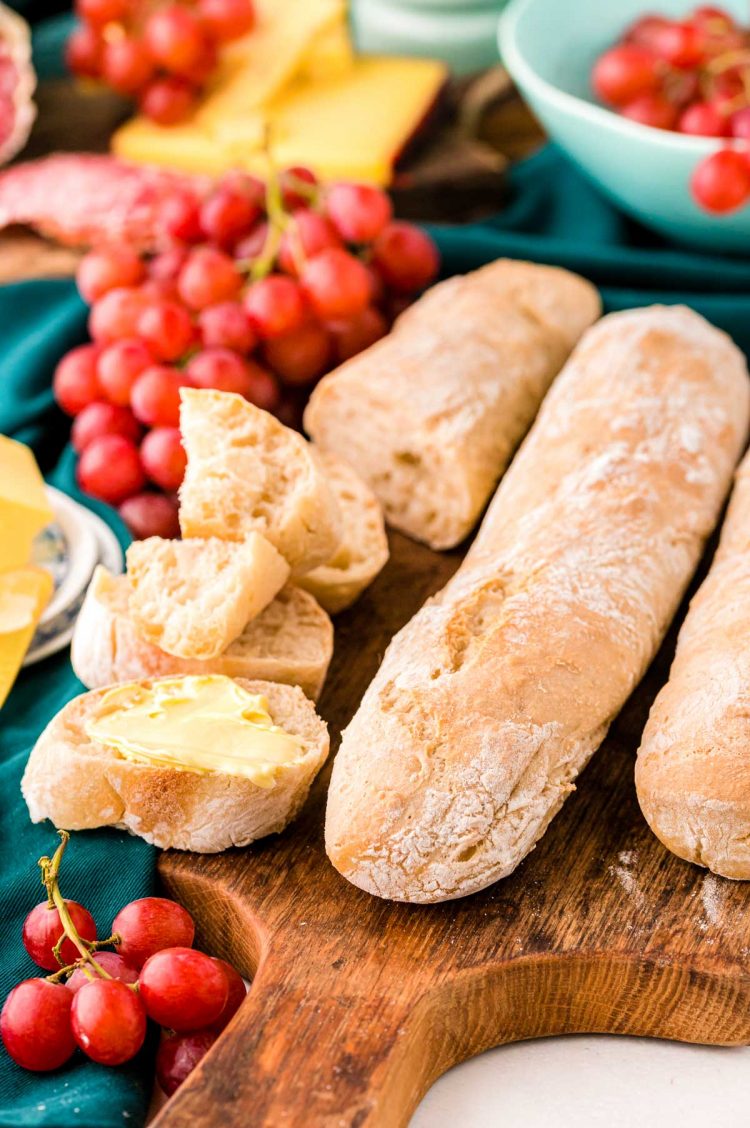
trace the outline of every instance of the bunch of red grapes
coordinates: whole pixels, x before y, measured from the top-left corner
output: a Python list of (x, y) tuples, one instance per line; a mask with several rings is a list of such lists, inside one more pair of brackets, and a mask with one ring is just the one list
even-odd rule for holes
[(95, 248), (81, 260), (77, 280), (82, 297), (92, 305), (89, 326), (92, 343), (75, 348), (58, 364), (53, 383), (57, 403), (74, 418), (71, 441), (79, 454), (78, 481), (84, 491), (117, 507), (135, 536), (179, 536), (176, 495), (187, 465), (179, 430), (180, 387), (189, 386), (238, 393), (293, 427), (299, 425), (301, 409), (313, 385), (323, 374), (386, 335), (395, 316), (436, 277), (439, 261), (436, 245), (421, 228), (393, 220), (390, 198), (380, 188), (343, 182), (322, 188), (309, 170), (296, 167), (264, 183), (244, 174), (228, 174), (205, 199), (183, 188), (166, 200), (161, 223), (169, 242), (162, 252), (148, 256), (123, 245)]
[(21, 1068), (42, 1073), (62, 1067), (79, 1048), (89, 1058), (105, 1066), (118, 1066), (132, 1059), (143, 1047), (149, 1018), (163, 1029), (156, 1060), (157, 1077), (163, 1090), (170, 1096), (192, 1071), (236, 1013), (246, 996), (245, 981), (230, 964), (193, 948), (194, 920), (183, 907), (165, 898), (149, 897), (130, 902), (115, 916), (110, 937), (98, 942), (95, 919), (81, 903), (61, 898), (58, 880), (60, 864), (69, 837), (61, 831), (62, 843), (53, 858), (40, 859), (49, 898), (30, 911), (23, 926), (23, 943), (32, 961), (52, 975), (25, 979), (10, 992), (1, 1011), (0, 1030), (6, 1051)]
[(750, 100), (750, 33), (720, 7), (698, 7), (685, 20), (675, 20), (656, 15), (644, 15), (626, 31), (621, 41), (598, 58), (592, 73), (592, 87), (599, 98), (622, 115), (641, 124), (691, 135), (729, 139), (726, 145), (698, 163), (690, 184), (694, 199), (703, 208), (718, 215), (733, 211), (750, 201)]
[(76, 76), (103, 82), (120, 94), (136, 99), (142, 112), (161, 125), (177, 124), (190, 114), (202, 89), (216, 69), (220, 46), (250, 32), (256, 23), (252, 0), (173, 0), (157, 5), (139, 0), (76, 0), (75, 9), (81, 23), (69, 38), (67, 45), (67, 64)]

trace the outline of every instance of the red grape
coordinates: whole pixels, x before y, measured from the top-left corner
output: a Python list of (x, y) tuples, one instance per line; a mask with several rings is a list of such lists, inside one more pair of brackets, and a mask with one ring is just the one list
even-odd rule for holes
[(193, 310), (200, 311), (211, 305), (236, 298), (242, 288), (243, 280), (232, 259), (222, 251), (208, 247), (201, 247), (191, 251), (186, 263), (179, 276), (178, 285), (180, 296), (187, 306)]
[(280, 403), (281, 397), (278, 381), (269, 371), (250, 359), (247, 363), (249, 377), (247, 389), (243, 393), (246, 399), (258, 407), (269, 412), (274, 412)]
[(100, 350), (96, 345), (88, 345), (78, 346), (61, 359), (57, 367), (53, 379), (53, 389), (56, 400), (60, 406), (67, 414), (75, 416), (86, 407), (101, 398), (102, 392), (97, 373), (97, 367)]
[(153, 62), (144, 43), (139, 39), (123, 37), (105, 43), (102, 59), (102, 70), (103, 76), (108, 85), (117, 92), (127, 96), (137, 94), (150, 80), (153, 74)]
[(305, 322), (307, 315), (306, 305), (302, 291), (296, 281), (283, 275), (270, 275), (251, 285), (244, 298), (244, 308), (259, 336), (264, 339), (269, 339), (295, 330)]
[(387, 194), (376, 187), (361, 184), (342, 183), (331, 186), (326, 199), (326, 211), (340, 235), (346, 242), (365, 243), (373, 241), (376, 237), (391, 220), (393, 211), (391, 202)]
[(104, 42), (96, 29), (89, 25), (84, 24), (74, 29), (68, 38), (65, 47), (65, 59), (68, 69), (76, 76), (82, 78), (99, 78), (101, 71)]
[(436, 245), (427, 233), (412, 224), (404, 222), (393, 222), (384, 229), (373, 244), (373, 262), (388, 286), (398, 293), (410, 294), (422, 290), (435, 280), (439, 267), (439, 255)]
[(659, 83), (659, 79), (656, 61), (653, 54), (648, 50), (636, 44), (622, 44), (612, 48), (599, 57), (592, 71), (592, 83), (594, 91), (601, 100), (611, 105), (620, 106), (643, 94), (655, 90)]
[(183, 247), (175, 246), (154, 256), (149, 263), (148, 271), (151, 279), (158, 281), (176, 282), (187, 259), (188, 251)]
[(121, 435), (109, 434), (94, 438), (82, 453), (77, 466), (77, 480), (82, 490), (103, 501), (116, 505), (144, 488), (146, 480), (135, 443)]
[(371, 293), (370, 278), (367, 268), (350, 253), (340, 248), (328, 248), (309, 260), (302, 271), (301, 282), (303, 289), (317, 315), (324, 320), (353, 317), (364, 310), (370, 302)]
[(644, 94), (620, 107), (620, 114), (630, 120), (649, 127), (667, 130), (673, 130), (677, 123), (678, 111), (675, 105), (663, 94), (656, 92), (648, 94)]
[(31, 978), (17, 985), (7, 997), (0, 1018), (0, 1032), (7, 1052), (18, 1065), (33, 1071), (49, 1071), (60, 1067), (71, 1057), (76, 1048), (71, 1028), (71, 1008), (74, 997), (63, 984), (54, 984), (42, 978)]
[[(138, 971), (129, 964), (117, 953), (106, 951), (102, 951), (95, 954), (95, 962), (113, 978), (124, 983), (136, 983), (138, 978)], [(66, 983), (67, 988), (75, 994), (82, 987), (98, 974), (94, 971), (90, 971), (88, 975), (80, 967), (75, 970)]]
[(750, 165), (745, 155), (735, 150), (721, 150), (702, 160), (695, 169), (691, 182), (691, 189), (694, 197), (698, 204), (712, 213), (723, 214), (731, 212), (745, 205), (750, 199)]
[(131, 411), (126, 407), (113, 404), (109, 402), (94, 402), (85, 407), (75, 419), (71, 432), (71, 442), (78, 455), (96, 438), (105, 434), (118, 434), (137, 442), (141, 434), (141, 428)]
[(714, 104), (706, 102), (695, 102), (684, 110), (679, 119), (677, 127), (680, 132), (692, 135), (705, 136), (727, 136), (729, 132), (729, 125), (726, 117), (718, 110)]
[(143, 372), (154, 363), (154, 356), (141, 338), (125, 338), (108, 345), (102, 351), (99, 357), (97, 367), (99, 383), (107, 398), (111, 403), (126, 406), (130, 403), (131, 392), (136, 381)]
[(108, 23), (122, 21), (130, 15), (133, 7), (133, 0), (76, 0), (75, 7), (77, 13), (82, 20), (97, 27), (102, 27)]
[(184, 78), (173, 76), (164, 78), (157, 78), (146, 87), (139, 101), (139, 108), (143, 114), (158, 124), (166, 126), (178, 124), (189, 116), (196, 104), (196, 91), (194, 85)]
[(298, 329), (268, 341), (264, 350), (264, 356), (266, 361), (284, 383), (290, 385), (306, 385), (319, 377), (329, 367), (332, 355), (331, 337), (319, 323), (311, 322)]
[(236, 969), (226, 961), (214, 957), (215, 961), (224, 969), (229, 985), (227, 1001), (224, 1008), (212, 1028), (219, 1033), (227, 1026), (245, 1000), (247, 992), (247, 988), (242, 977)]
[(750, 106), (746, 106), (733, 114), (730, 121), (731, 133), (732, 136), (746, 140), (750, 140)]
[(89, 332), (94, 340), (104, 343), (138, 335), (137, 329), (139, 320), (147, 304), (147, 297), (137, 289), (130, 287), (122, 287), (108, 292), (92, 307), (89, 319)]
[(125, 247), (105, 247), (89, 251), (79, 263), (76, 278), (79, 291), (86, 302), (92, 304), (109, 292), (121, 287), (131, 287), (137, 285), (145, 275), (145, 266), (137, 253)]
[(647, 47), (651, 45), (653, 38), (669, 21), (666, 17), (648, 14), (637, 19), (625, 34), (625, 42), (632, 43)]
[(313, 171), (303, 166), (291, 166), (280, 173), (279, 182), (284, 210), (290, 212), (297, 208), (308, 206), (314, 201), (317, 195), (318, 180)]
[(322, 215), (307, 208), (299, 208), (292, 213), (289, 229), (283, 234), (278, 255), (279, 269), (296, 277), (306, 261), (328, 247), (341, 247), (341, 241), (332, 223)]
[(245, 396), (251, 389), (250, 364), (237, 353), (225, 348), (209, 348), (195, 354), (187, 366), (186, 372), (192, 384), (200, 388), (231, 392)]
[(145, 539), (152, 536), (158, 536), (166, 539), (179, 538), (180, 532), (177, 501), (162, 494), (145, 492), (136, 494), (126, 499), (119, 507), (120, 516), (136, 539)]
[(172, 947), (158, 952), (147, 960), (141, 971), (139, 983), (141, 997), (149, 1017), (161, 1025), (179, 1032), (199, 1029), (212, 1024), (219, 1018), (227, 1002), (229, 985), (226, 973), (219, 963), (203, 953), (187, 947)]
[(156, 1076), (160, 1087), (167, 1096), (171, 1096), (181, 1085), (195, 1068), (217, 1039), (219, 1033), (213, 1028), (173, 1035), (163, 1038), (158, 1050), (156, 1060)]
[(654, 30), (649, 45), (654, 53), (672, 66), (683, 68), (695, 67), (702, 61), (704, 38), (699, 29), (689, 23), (685, 23), (666, 21), (662, 27)]
[(329, 323), (327, 327), (333, 337), (337, 360), (341, 363), (360, 353), (387, 334), (388, 326), (385, 318), (379, 310), (371, 306), (354, 318), (348, 320)]
[(200, 60), (204, 50), (205, 38), (199, 22), (191, 11), (177, 3), (170, 3), (158, 9), (149, 16), (144, 29), (145, 42), (153, 59), (167, 70), (180, 75), (189, 75), (192, 69)]
[(204, 237), (200, 222), (200, 201), (194, 194), (186, 190), (177, 190), (165, 199), (160, 209), (160, 216), (161, 222), (168, 235), (181, 242), (190, 243), (197, 243)]
[(203, 26), (215, 41), (222, 43), (236, 39), (250, 32), (255, 25), (256, 17), (252, 0), (198, 0), (198, 12)]
[[(32, 960), (46, 970), (56, 970), (77, 960), (80, 954), (70, 939), (66, 938), (61, 945), (60, 962), (54, 957), (53, 948), (64, 933), (58, 910), (52, 907), (46, 901), (39, 904), (27, 915), (23, 927), (23, 944)], [(83, 940), (93, 941), (97, 938), (96, 925), (91, 915), (85, 908), (75, 901), (67, 900), (65, 902), (75, 927)]]
[(191, 318), (183, 306), (174, 301), (164, 300), (147, 306), (138, 319), (138, 333), (144, 340), (158, 359), (166, 361), (176, 360), (183, 356), (193, 342), (195, 334)]
[(137, 380), (131, 393), (131, 404), (133, 412), (138, 420), (151, 427), (179, 427), (180, 389), (190, 382), (180, 370), (162, 365), (154, 365), (145, 371)]
[(268, 238), (269, 226), (265, 220), (257, 223), (249, 234), (236, 245), (234, 252), (236, 261), (252, 265), (263, 253)]
[(261, 209), (255, 201), (245, 194), (219, 186), (203, 203), (200, 213), (200, 224), (207, 238), (224, 249), (230, 249), (244, 236), (248, 234), (261, 213)]
[(131, 964), (140, 969), (150, 956), (166, 948), (190, 948), (193, 942), (195, 929), (192, 917), (181, 905), (169, 899), (157, 897), (145, 897), (129, 903), (116, 916), (112, 926), (112, 934), (120, 935), (117, 951)]
[(198, 319), (202, 340), (205, 347), (229, 348), (241, 353), (249, 353), (256, 347), (258, 338), (248, 316), (239, 302), (227, 301), (208, 307), (202, 311)]
[(103, 1065), (116, 1066), (132, 1059), (141, 1048), (145, 1039), (147, 1025), (144, 1007), (138, 995), (123, 982), (115, 980), (96, 979), (82, 986), (73, 997), (71, 1012), (71, 1026), (76, 1042), (89, 1058)]
[(187, 465), (187, 457), (181, 442), (181, 434), (177, 427), (157, 427), (149, 432), (143, 439), (140, 449), (141, 461), (146, 472), (153, 482), (167, 492), (176, 492), (182, 483)]

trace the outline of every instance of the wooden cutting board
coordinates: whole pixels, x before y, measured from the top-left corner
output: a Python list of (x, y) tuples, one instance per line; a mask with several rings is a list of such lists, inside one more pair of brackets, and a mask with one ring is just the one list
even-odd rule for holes
[[(652, 698), (665, 679), (673, 647), (672, 636), (540, 844), (511, 877), (470, 898), (428, 907), (383, 903), (348, 884), (328, 863), (322, 843), (328, 770), (323, 771), (299, 820), (282, 835), (215, 857), (166, 852), (159, 865), (164, 884), (198, 919), (201, 943), (255, 978), (245, 1005), (210, 1054), (159, 1116), (157, 1128), (324, 1128), (395, 1128), (405, 1124), (432, 1081), (457, 1062), (498, 1044), (550, 1034), (608, 1032), (728, 1045), (750, 1042), (750, 892), (746, 885), (724, 881), (675, 858), (652, 836), (639, 811), (633, 785), (634, 756)], [(337, 619), (335, 659), (319, 709), (331, 727), (334, 751), (393, 634), (456, 569), (461, 554), (439, 555), (394, 534), (391, 562), (374, 586), (352, 610)]]

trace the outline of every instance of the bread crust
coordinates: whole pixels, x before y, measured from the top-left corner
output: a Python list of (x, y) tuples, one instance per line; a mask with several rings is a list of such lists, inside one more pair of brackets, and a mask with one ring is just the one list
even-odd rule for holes
[(334, 765), (327, 810), (326, 845), (333, 864), (350, 881), (373, 894), (401, 901), (434, 902), (473, 893), (511, 872), (541, 836), (657, 650), (716, 519), (747, 434), (750, 391), (745, 361), (730, 339), (687, 308), (653, 308), (608, 316), (587, 333), (552, 389), (529, 436), (497, 492), (472, 549), (451, 582), (396, 636), (344, 737)]
[(249, 779), (218, 773), (199, 773), (133, 763), (107, 747), (89, 740), (83, 727), (106, 690), (96, 690), (71, 700), (48, 725), (33, 748), (22, 782), (22, 790), (33, 823), (49, 818), (59, 828), (79, 830), (111, 825), (138, 835), (158, 847), (211, 853), (246, 844), (271, 833), (281, 831), (295, 816), (306, 799), (312, 781), (327, 757), (329, 746), (328, 730), (300, 688), (237, 678), (236, 682), (250, 693), (265, 695), (274, 721), (305, 742), (304, 762), (281, 770), (272, 789), (260, 788)]
[(533, 419), (550, 384), (585, 329), (601, 314), (600, 299), (595, 289), (580, 277), (558, 268), (501, 259), (468, 275), (454, 277), (432, 288), (398, 319), (391, 334), (323, 379), (314, 390), (305, 414), (305, 428), (318, 445), (350, 463), (381, 500), (389, 524), (437, 549), (452, 548), (469, 534), (514, 451)]
[(286, 587), (222, 654), (207, 660), (179, 658), (169, 654), (150, 643), (139, 634), (128, 610), (129, 583), (126, 576), (113, 576), (100, 565), (95, 572), (77, 620), (71, 646), (71, 660), (75, 674), (88, 689), (100, 688), (114, 683), (179, 674), (216, 674), (297, 685), (313, 700), (317, 700), (323, 687), (333, 651), (333, 626), (329, 617), (310, 593), (293, 586)]
[(708, 575), (693, 599), (679, 634), (676, 652), (669, 679), (656, 698), (646, 725), (636, 764), (636, 790), (644, 816), (657, 837), (676, 855), (732, 879), (750, 880), (750, 454), (741, 463), (717, 551)]

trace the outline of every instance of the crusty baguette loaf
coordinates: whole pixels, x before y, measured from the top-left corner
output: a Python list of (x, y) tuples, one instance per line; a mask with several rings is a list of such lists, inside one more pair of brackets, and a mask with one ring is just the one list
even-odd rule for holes
[(272, 787), (260, 787), (248, 778), (216, 772), (200, 772), (153, 766), (121, 757), (113, 748), (91, 741), (84, 730), (106, 690), (95, 690), (70, 701), (45, 729), (32, 752), (22, 782), (22, 790), (34, 823), (49, 818), (57, 827), (78, 830), (113, 825), (136, 834), (159, 847), (210, 853), (245, 844), (284, 828), (301, 808), (314, 778), (327, 756), (329, 744), (327, 728), (299, 687), (235, 679), (247, 692), (265, 695), (273, 722), (304, 741), (303, 761), (281, 768)]
[(87, 688), (92, 689), (120, 682), (178, 674), (221, 674), (234, 678), (271, 681), (300, 686), (308, 697), (316, 701), (323, 687), (333, 650), (333, 628), (330, 618), (309, 593), (291, 585), (283, 588), (275, 598), (219, 656), (206, 660), (178, 658), (161, 650), (140, 636), (129, 613), (129, 583), (126, 576), (114, 576), (100, 565), (95, 571), (76, 624), (71, 646), (71, 661), (76, 675)]
[(598, 294), (588, 282), (562, 269), (502, 259), (471, 274), (449, 279), (431, 290), (399, 318), (391, 334), (323, 379), (314, 391), (305, 415), (305, 427), (320, 447), (346, 459), (369, 484), (384, 505), (388, 523), (439, 550), (457, 545), (471, 531), (514, 451), (534, 417), (549, 386), (582, 333), (601, 314)]
[(289, 577), (289, 566), (271, 543), (258, 533), (249, 533), (242, 541), (234, 542), (212, 538), (181, 541), (153, 537), (133, 543), (127, 550), (127, 570), (130, 583), (129, 609), (138, 631), (146, 641), (177, 657), (207, 660), (221, 654), (243, 631), (248, 623), (272, 601)]
[(325, 610), (332, 614), (342, 611), (350, 606), (374, 580), (388, 560), (389, 551), (382, 507), (373, 492), (349, 465), (330, 453), (318, 452), (319, 461), (333, 490), (342, 517), (343, 539), (335, 554), (329, 561), (301, 577), (298, 583), (314, 596)]
[(471, 552), (453, 579), (395, 638), (344, 737), (334, 767), (327, 812), (326, 843), (334, 866), (355, 885), (389, 899), (432, 902), (469, 894), (510, 873), (541, 836), (656, 652), (716, 519), (747, 432), (750, 390), (744, 358), (728, 338), (687, 308), (655, 308), (612, 315), (589, 330), (552, 389), (529, 436), (497, 492)]
[(640, 806), (653, 832), (676, 855), (730, 878), (750, 880), (750, 454), (740, 466), (717, 552), (708, 575), (693, 600), (681, 629), (669, 680), (656, 698), (645, 729), (636, 765), (636, 783)]
[(184, 388), (181, 393), (181, 431), (189, 463), (180, 492), (180, 525), (185, 537), (219, 537), (239, 540), (252, 530), (263, 534), (288, 561), (295, 576), (327, 562), (337, 549), (342, 537), (341, 521), (333, 494), (309, 443), (299, 434), (236, 394)]

